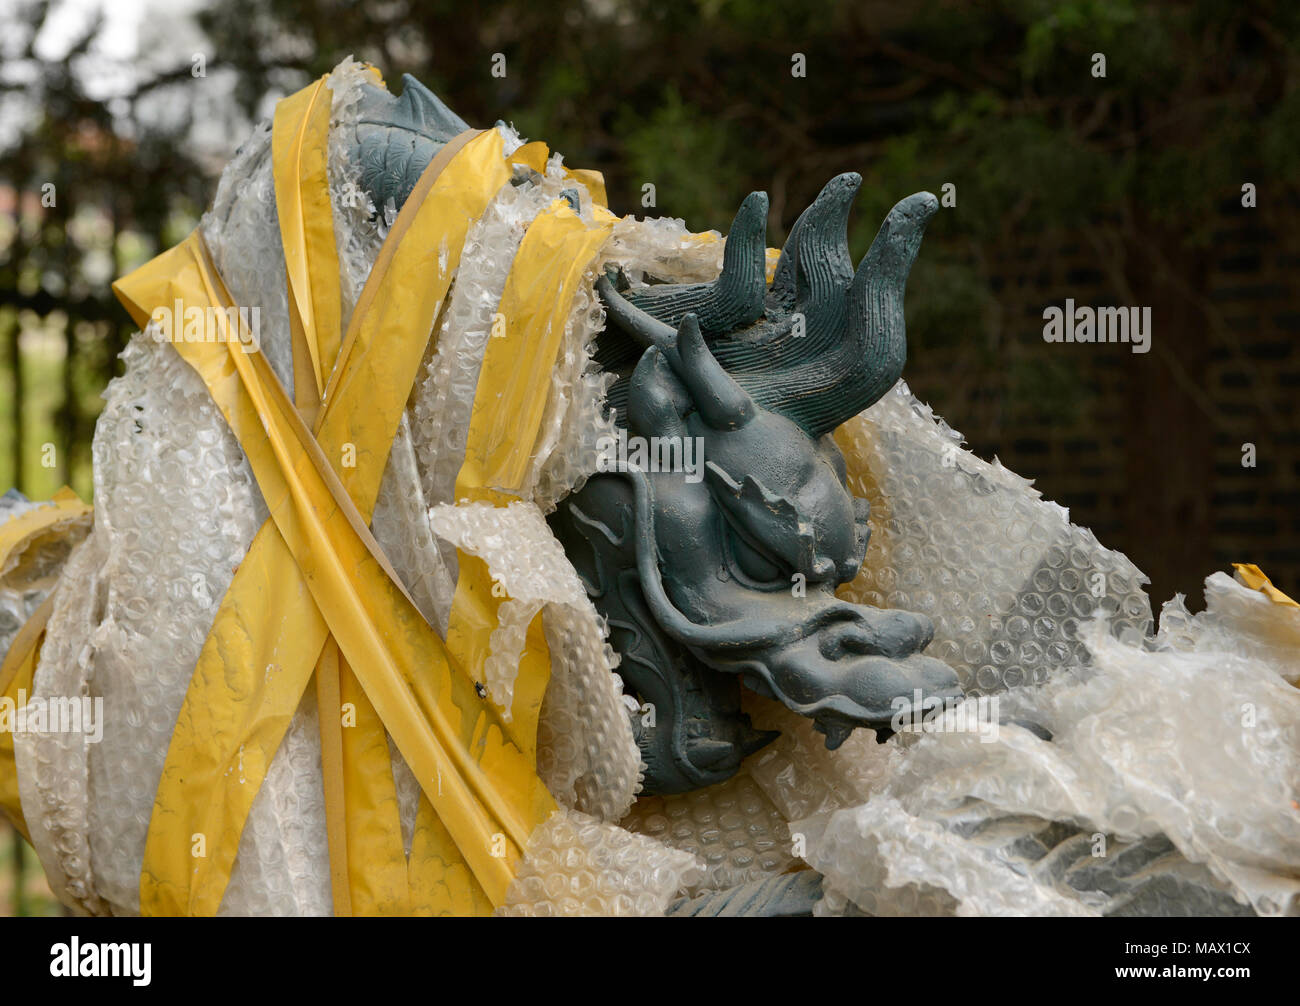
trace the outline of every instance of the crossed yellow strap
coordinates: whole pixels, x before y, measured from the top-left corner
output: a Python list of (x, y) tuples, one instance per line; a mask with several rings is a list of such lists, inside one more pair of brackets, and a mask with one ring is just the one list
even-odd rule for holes
[[(499, 603), (484, 563), (464, 555), (446, 644), (418, 612), (367, 527), (398, 423), (455, 273), (467, 230), (510, 176), (497, 131), (458, 136), (425, 171), (385, 241), (344, 336), (339, 337), (338, 271), (326, 175), (329, 91), (320, 80), (277, 107), (272, 136), (277, 200), (285, 254), (294, 350), (295, 406), (260, 353), (246, 351), (230, 314), (212, 312), (222, 341), (176, 343), (176, 349), (200, 375), (244, 449), (271, 514), (236, 572), (199, 658), (169, 748), (147, 837), (140, 891), (143, 914), (214, 914), (219, 908), (254, 796), (314, 674), (319, 702), (333, 894), (336, 914), (482, 914), (501, 903), (531, 831), (556, 808), (536, 771), (536, 727), (550, 667), (539, 620), (532, 625), (509, 717), (475, 690)], [(493, 459), (457, 481), (480, 499), (490, 486), (519, 485), (497, 475), (525, 469), (534, 449), (552, 368), (578, 282), (611, 231), (609, 218), (591, 228), (559, 200), (532, 222), (516, 255), (503, 297), (504, 338), (490, 339), (472, 413), (467, 459)], [(197, 233), (114, 286), (142, 328), (159, 306), (234, 307)], [(409, 862), (402, 841), (386, 735), (390, 735), (423, 790)], [(515, 366), (526, 359), (530, 367), (518, 381)]]

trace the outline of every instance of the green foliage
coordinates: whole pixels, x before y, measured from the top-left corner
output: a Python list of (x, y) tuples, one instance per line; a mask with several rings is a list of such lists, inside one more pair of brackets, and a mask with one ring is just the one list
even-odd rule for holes
[(42, 872), (39, 861), (33, 849), (5, 823), (0, 822), (0, 917), (19, 915), (30, 917), (57, 917), (62, 915), (61, 907), (51, 892)]
[(656, 186), (656, 208), (642, 210), (639, 203), (628, 209), (638, 215), (683, 217), (697, 230), (717, 229), (725, 231), (734, 214), (740, 174), (728, 153), (735, 145), (725, 123), (712, 122), (698, 108), (685, 102), (675, 88), (670, 87), (648, 115), (626, 106), (618, 118), (618, 128), (624, 146), (628, 175), (636, 187), (649, 181)]

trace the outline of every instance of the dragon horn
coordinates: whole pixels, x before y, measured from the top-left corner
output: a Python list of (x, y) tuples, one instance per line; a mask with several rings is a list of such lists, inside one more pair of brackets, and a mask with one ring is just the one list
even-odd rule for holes
[(765, 192), (753, 192), (743, 202), (735, 217), (725, 245), (723, 269), (717, 280), (709, 283), (664, 285), (628, 294), (626, 300), (635, 308), (671, 326), (677, 326), (688, 313), (696, 314), (702, 332), (712, 339), (752, 323), (763, 316), (766, 291), (766, 225), (768, 198)]
[(783, 248), (774, 278), (771, 295), (775, 302), (786, 309), (799, 310), (811, 319), (842, 313), (842, 295), (852, 280), (854, 271), (847, 240), (848, 216), (862, 179), (856, 172), (846, 172), (830, 180), (796, 222)]
[(939, 206), (935, 196), (925, 191), (905, 198), (891, 210), (844, 296), (847, 319), (829, 346), (817, 346), (811, 337), (804, 342), (814, 352), (771, 376), (783, 400), (770, 406), (791, 418), (815, 438), (829, 432), (879, 399), (900, 378), (907, 353), (903, 304), (905, 283), (920, 246), (926, 224)]

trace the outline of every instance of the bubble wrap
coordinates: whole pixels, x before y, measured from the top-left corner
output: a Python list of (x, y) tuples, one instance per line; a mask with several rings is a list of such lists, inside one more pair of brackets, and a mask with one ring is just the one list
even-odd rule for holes
[(373, 83), (373, 75), (348, 56), (331, 73), (327, 82), (331, 92), (331, 113), (327, 166), (337, 249), (340, 267), (341, 331), (346, 332), (354, 309), (391, 222), (383, 216), (376, 216), (369, 196), (359, 184), (359, 172), (351, 158), (355, 145), (357, 114), (364, 83)]
[[(109, 908), (99, 894), (88, 838), (91, 803), (87, 778), (89, 747), (86, 733), (42, 734), (27, 731), (14, 733), (14, 752), (23, 814), (52, 892), (77, 914), (109, 914)], [(92, 573), (103, 560), (103, 543), (93, 532), (70, 559), (55, 593), (55, 601), (31, 688), (32, 697), (61, 696), (76, 697), (92, 694), (86, 666), (75, 659), (83, 640), (71, 629), (88, 620), (104, 599)], [(104, 703), (105, 742), (111, 722), (109, 708)]]
[[(533, 174), (534, 182), (503, 188), (468, 233), (460, 270), (434, 348), (417, 382), (412, 429), (427, 499), (432, 503), (453, 503), (455, 480), (463, 458), (479, 371), (513, 260), (528, 224), (566, 191), (581, 187), (563, 175), (558, 158), (552, 158), (545, 176)], [(603, 311), (593, 291), (599, 263), (589, 269), (575, 296), (551, 379), (539, 436), (522, 486), (512, 488), (547, 511), (596, 470), (598, 438), (613, 427), (602, 405), (608, 377), (595, 372), (590, 361), (591, 344), (603, 323)], [(590, 197), (581, 203), (583, 220), (592, 223)], [(444, 557), (454, 570), (454, 554)], [(516, 145), (519, 138), (510, 131), (506, 132)]]
[[(73, 550), (82, 542), (90, 530), (93, 518), (84, 516), (60, 519), (50, 528), (51, 534), (43, 535), (15, 550), (0, 569), (0, 654), (7, 652), (15, 636), (56, 585), (61, 572)], [(17, 494), (0, 494), (0, 525), (23, 514), (49, 505), (48, 503), (28, 501)]]
[[(825, 824), (825, 831), (811, 835), (816, 852), (809, 858), (840, 895), (871, 915), (978, 915), (1090, 916), (1097, 912), (1007, 868), (995, 884), (988, 884), (989, 869), (983, 850), (930, 821), (913, 817), (892, 797), (884, 796), (854, 809), (833, 815)], [(815, 824), (800, 822), (800, 826), (814, 830)]]
[(634, 833), (645, 835), (697, 857), (704, 865), (705, 873), (689, 892), (692, 896), (703, 890), (722, 890), (785, 872), (798, 864), (792, 853), (787, 821), (748, 774), (743, 771), (728, 781), (686, 794), (641, 798), (621, 826)]
[(721, 272), (725, 244), (714, 231), (695, 233), (688, 230), (683, 220), (672, 218), (655, 218), (639, 220), (630, 215), (616, 222), (611, 238), (604, 250), (604, 258), (621, 265), (631, 281), (636, 284), (651, 278), (677, 283), (712, 282)]
[[(176, 716), (216, 608), (254, 534), (267, 515), (243, 455), (197, 376), (168, 346), (137, 337), (123, 355), (126, 374), (110, 385), (94, 437), (96, 521), (92, 547), (79, 550), (70, 562), (63, 582), (79, 584), (79, 590), (61, 589), (35, 681), (37, 695), (94, 695), (104, 698), (104, 736), (100, 745), (74, 745), (73, 738), (51, 735), (33, 743), (32, 788), (44, 799), (81, 787), (89, 796), (83, 832), (91, 850), (84, 870), (104, 904), (82, 903), (89, 911), (138, 912), (139, 874), (153, 799)], [(244, 915), (264, 900), (286, 912), (328, 911), (328, 879), (322, 831), (323, 807), (319, 776), (287, 769), (288, 761), (311, 763), (316, 729), (313, 718), (296, 717), (252, 810), (222, 912)], [(302, 830), (302, 847), (287, 852), (279, 846), (278, 833)], [(246, 866), (255, 869), (257, 881), (245, 884), (241, 876)]]
[[(1144, 640), (1150, 616), (1141, 573), (1011, 473), (960, 450), (960, 439), (900, 385), (839, 433), (854, 492), (871, 500), (873, 536), (861, 576), (843, 592), (851, 601), (923, 611), (936, 621), (936, 637), (928, 651), (951, 662), (972, 694), (998, 694), (1004, 714), (1040, 723), (1056, 735), (1050, 744), (1019, 726), (1003, 723), (992, 745), (973, 733), (898, 737), (883, 746), (862, 729), (831, 753), (805, 723), (770, 701), (745, 697), (756, 726), (783, 730), (781, 739), (747, 762), (747, 771), (807, 843), (807, 861), (827, 874), (826, 895), (817, 914), (1003, 914), (1232, 913), (1294, 911), (1300, 836), (1295, 806), (1300, 734), (1296, 734), (1296, 648), (1300, 618), (1219, 573), (1206, 582), (1207, 612), (1191, 619), (1179, 598), (1167, 605), (1157, 638)], [(1023, 856), (1045, 834), (1055, 843), (1031, 864)], [(1111, 852), (1098, 861), (1091, 856), (1093, 834), (1105, 835)], [(1139, 855), (1148, 856), (1137, 881), (1125, 874)], [(1242, 729), (1242, 709), (1255, 711), (1257, 727)], [(1252, 765), (1250, 787), (1242, 788), (1242, 765)]]
[[(411, 437), (426, 501), (435, 504), (429, 515), (439, 542), (442, 565), (453, 579), (458, 568), (457, 547), (484, 559), (509, 596), (499, 610), (500, 624), (492, 637), (485, 684), (498, 705), (507, 709), (528, 625), (543, 607), (553, 673), (539, 721), (539, 770), (559, 801), (612, 821), (622, 816), (639, 785), (640, 764), (625, 711), (620, 705), (621, 683), (612, 670), (618, 661), (605, 640), (605, 629), (541, 515), (596, 468), (596, 442), (611, 423), (601, 404), (607, 378), (591, 371), (589, 346), (604, 319), (594, 292), (595, 266), (584, 277), (567, 321), (535, 450), (520, 493), (531, 501), (509, 507), (506, 516), (487, 507), (453, 507), (455, 480), (463, 461), (478, 375), (504, 287), (527, 225), (575, 182), (563, 176), (558, 158), (551, 158), (545, 177), (534, 174), (532, 182), (503, 188), (469, 232), (456, 281), (433, 349), (422, 370), (413, 398)], [(590, 222), (590, 196), (582, 202), (582, 216)], [(520, 140), (507, 132), (507, 151)], [(520, 539), (536, 544), (521, 549)]]
[(499, 626), (490, 636), (490, 654), (485, 665), (488, 693), (503, 711), (509, 704), (527, 629), (538, 611), (543, 611), (552, 666), (551, 682), (543, 702), (538, 731), (538, 769), (556, 800), (609, 821), (624, 816), (640, 784), (641, 766), (627, 711), (622, 702), (622, 682), (613, 669), (618, 660), (605, 640), (604, 626), (561, 548), (534, 503), (517, 502), (500, 509), (487, 504), (441, 505), (430, 510), (430, 522), (439, 537), (487, 562), (492, 575), (508, 595), (498, 609)]
[(837, 432), (837, 442), (857, 462), (850, 464), (850, 490), (870, 501), (872, 537), (860, 576), (839, 592), (849, 600), (878, 607), (914, 610), (933, 618), (936, 636), (926, 652), (952, 665), (969, 695), (991, 694), (1023, 683), (1044, 681), (1055, 669), (1085, 662), (1088, 655), (1079, 637), (1080, 625), (1093, 614), (1108, 615), (1111, 631), (1122, 638), (1139, 639), (1151, 624), (1150, 603), (1141, 587), (1147, 580), (1124, 555), (1102, 547), (1090, 531), (1069, 523), (1067, 510), (1040, 498), (1029, 482), (960, 448), (961, 437), (912, 396), (901, 380), (886, 396)]
[(902, 756), (899, 744), (878, 745), (873, 731), (862, 729), (854, 731), (834, 752), (826, 748), (824, 735), (815, 731), (811, 721), (799, 716), (772, 700), (745, 693), (744, 706), (757, 729), (781, 731), (781, 737), (746, 761), (747, 771), (787, 821), (797, 820), (819, 813), (854, 805), (878, 791), (891, 776)]
[[(513, 258), (530, 220), (545, 207), (535, 189), (506, 186), (491, 200), (483, 215), (468, 231), (457, 278), (429, 357), (417, 378), (413, 396), (412, 435), (426, 499), (430, 504), (453, 503), (455, 480), (463, 461), (473, 400), (482, 359)], [(443, 552), (449, 569), (455, 572), (455, 558), (453, 549)]]
[[(1053, 734), (1050, 743), (1017, 724), (1002, 723), (992, 744), (973, 733), (928, 734), (902, 754), (885, 786), (865, 803), (791, 825), (809, 832), (809, 862), (827, 874), (828, 887), (871, 914), (943, 910), (943, 892), (957, 914), (1117, 913), (1140, 902), (1145, 913), (1230, 914), (1246, 903), (1259, 914), (1300, 914), (1300, 694), (1268, 663), (1245, 654), (1231, 611), (1233, 601), (1257, 616), (1246, 589), (1221, 576), (1204, 616), (1162, 626), (1162, 635), (1202, 635), (1197, 649), (1125, 644), (1091, 621), (1083, 634), (1091, 661), (1039, 687), (1022, 687), (1001, 697), (1006, 715), (1038, 722)], [(1073, 839), (1074, 851), (1048, 850), (1069, 871), (1028, 871), (1011, 853), (1034, 829), (1010, 826), (1006, 818), (1026, 818), (1041, 831), (1056, 822), (1072, 827), (1057, 837), (1062, 849)], [(1122, 856), (1144, 848), (1157, 866), (1144, 865), (1146, 886), (1123, 884)], [(973, 831), (1001, 833), (1003, 844), (974, 841)], [(1103, 836), (1101, 857), (1090, 847)]]
[(410, 429), (409, 413), (403, 413), (376, 500), (371, 529), (421, 613), (445, 637), (455, 584), (445, 565), (430, 523)]
[(1182, 594), (1177, 595), (1163, 606), (1155, 648), (1187, 653), (1203, 650), (1233, 652), (1270, 667), (1280, 678), (1300, 687), (1300, 609), (1277, 605), (1261, 592), (1246, 587), (1224, 573), (1215, 573), (1205, 580), (1206, 610), (1194, 616), (1187, 611)]
[[(267, 514), (242, 454), (198, 379), (167, 345), (137, 338), (125, 354), (126, 375), (110, 387), (95, 443), (98, 530), (69, 579), (86, 588), (60, 599), (55, 614), (56, 640), (46, 647), (36, 693), (104, 694), (107, 734), (98, 749), (52, 735), (24, 745), (24, 783), (42, 835), (47, 869), (66, 900), (91, 913), (138, 911), (138, 877), (152, 801), (174, 721), (200, 648), (235, 568)], [(561, 801), (613, 821), (624, 815), (639, 783), (640, 765), (601, 622), (565, 563), (570, 583), (556, 576), (525, 599), (522, 584), (539, 584), (538, 570), (509, 567), (518, 603), (535, 610), (540, 596), (549, 600), (547, 629), (556, 680), (543, 707), (539, 738), (543, 769)], [(221, 912), (225, 914), (323, 914), (330, 908), (314, 693), (308, 692), (254, 802)], [(228, 166), (202, 232), (236, 301), (261, 309), (261, 349), (285, 387), (292, 387), (292, 357), (270, 154), (270, 129), (261, 125)], [(447, 424), (453, 450), (433, 449), (427, 422), (446, 390), (430, 386), (401, 425), (377, 501), (372, 528), (425, 616), (444, 629), (454, 587), (453, 573), (440, 563), (424, 496), (432, 472), (455, 473), (461, 459), (468, 407)], [(505, 188), (470, 244), (444, 333), (459, 365), (482, 356), (463, 347), (486, 306), (488, 327), (524, 226), (559, 194), (563, 180), (558, 158), (536, 184)], [(545, 436), (531, 478), (559, 495), (578, 477), (565, 459), (573, 441), (595, 439), (585, 427), (601, 421), (602, 379), (590, 372), (587, 344), (600, 321), (588, 278), (566, 330), (555, 393), (547, 407)], [(345, 324), (392, 215), (375, 222), (346, 157), (363, 70), (346, 62), (329, 79), (333, 92), (330, 174)], [(394, 769), (407, 848), (419, 797), (418, 786), (395, 750)], [(505, 681), (507, 653), (518, 653), (517, 621), (507, 616), (493, 681)], [(551, 566), (564, 561), (535, 507), (532, 524), (552, 543)], [(484, 556), (500, 567), (503, 553), (488, 548)], [(18, 624), (32, 606), (25, 600), (12, 619)], [(507, 151), (521, 142), (507, 130)], [(157, 617), (164, 597), (169, 617)]]
[(281, 242), (275, 198), (270, 121), (261, 122), (224, 170), (212, 207), (199, 222), (202, 236), (235, 304), (259, 310), (259, 349), (286, 390), (294, 387), (285, 258)]
[[(82, 785), (90, 792), (81, 834), (89, 836), (94, 884), (104, 903), (82, 902), (87, 911), (137, 912), (139, 873), (150, 812), (170, 734), (199, 651), (233, 572), (267, 513), (241, 451), (196, 375), (169, 347), (137, 338), (125, 352), (126, 376), (110, 385), (95, 437), (97, 545), (76, 580), (93, 585), (87, 596), (103, 595), (95, 610), (59, 599), (57, 629), (38, 669), (38, 692), (65, 693), (82, 686), (105, 698), (105, 738), (87, 751), (52, 751), (54, 740), (41, 739), (33, 789), (45, 794)], [(330, 906), (315, 698), (309, 690), (253, 804), (221, 911), (225, 914), (328, 914)], [(286, 293), (270, 160), (270, 129), (263, 123), (228, 166), (202, 230), (235, 300), (261, 308), (261, 349), (284, 384), (292, 388)], [(381, 240), (348, 184), (346, 162), (330, 160), (336, 229), (349, 233), (339, 244), (344, 313), (349, 313)], [(333, 117), (355, 114), (358, 67), (344, 65), (330, 81), (349, 85), (334, 95)], [(158, 617), (159, 601), (166, 598), (168, 617)], [(65, 775), (86, 782), (60, 785)], [(88, 862), (81, 875), (90, 884)]]
[(580, 488), (597, 469), (600, 456), (598, 445), (603, 437), (615, 435), (613, 415), (606, 410), (603, 399), (615, 376), (602, 373), (590, 359), (595, 338), (604, 326), (604, 309), (593, 287), (601, 271), (599, 260), (590, 267), (577, 289), (552, 378), (552, 390), (543, 419), (542, 433), (527, 474), (525, 488), (544, 514), (553, 511), (562, 497)]
[[(721, 268), (724, 244), (715, 232), (694, 235), (677, 219), (638, 220), (628, 216), (616, 222), (611, 235), (579, 285), (566, 326), (538, 443), (523, 489), (545, 513), (550, 513), (564, 496), (581, 488), (598, 467), (601, 440), (615, 433), (614, 415), (605, 407), (605, 396), (615, 377), (600, 371), (591, 359), (595, 338), (604, 326), (604, 309), (593, 287), (608, 263), (616, 263), (638, 281), (649, 274), (679, 282), (715, 279)], [(574, 188), (575, 182), (562, 174), (560, 156), (555, 154), (547, 165), (548, 190)], [(582, 217), (591, 223), (590, 195), (582, 203)]]
[(524, 862), (497, 915), (506, 916), (591, 916), (610, 917), (662, 915), (679, 890), (697, 885), (702, 869), (694, 857), (642, 835), (635, 835), (620, 827), (595, 820), (579, 812), (561, 809), (533, 833)]
[[(641, 769), (605, 629), (543, 517), (596, 469), (597, 439), (611, 427), (602, 402), (609, 379), (591, 367), (591, 341), (604, 319), (591, 285), (605, 263), (618, 263), (633, 281), (699, 282), (717, 277), (725, 243), (674, 220), (620, 220), (579, 290), (566, 325), (521, 503), (505, 508), (453, 505), (478, 373), (510, 267), (528, 223), (565, 190), (578, 190), (581, 216), (592, 221), (590, 193), (565, 175), (557, 155), (542, 174), (519, 171), (471, 228), (451, 294), (393, 445), (371, 525), (422, 613), (445, 634), (461, 549), (482, 558), (507, 591), (486, 672), (492, 699), (508, 704), (526, 626), (542, 610), (553, 670), (538, 726), (538, 769), (562, 808), (535, 834), (501, 915), (660, 914), (677, 899), (773, 878), (803, 858), (827, 876), (817, 915), (1298, 913), (1299, 617), (1220, 574), (1206, 581), (1207, 610), (1193, 618), (1178, 597), (1166, 604), (1154, 639), (1142, 574), (1012, 473), (961, 450), (959, 437), (900, 385), (836, 435), (849, 458), (850, 489), (871, 501), (872, 542), (860, 577), (841, 591), (849, 600), (926, 612), (936, 623), (930, 653), (950, 662), (972, 694), (997, 695), (1006, 714), (1044, 725), (1054, 740), (1003, 722), (991, 744), (970, 733), (898, 736), (883, 746), (862, 729), (831, 753), (809, 723), (767, 699), (744, 697), (755, 726), (783, 731), (730, 782), (685, 796), (635, 799)], [(79, 912), (138, 912), (138, 878), (153, 795), (189, 675), (235, 567), (267, 513), (242, 453), (196, 376), (168, 346), (137, 338), (124, 353), (125, 375), (110, 385), (95, 437), (96, 527), (79, 547), (36, 564), (67, 563), (34, 687), (37, 694), (103, 696), (105, 741), (94, 747), (75, 735), (18, 735), (15, 748), (24, 807), (52, 887)], [(252, 806), (222, 914), (327, 914), (331, 909), (314, 691), (309, 688)], [(236, 301), (260, 308), (262, 349), (285, 386), (292, 388), (292, 356), (267, 125), (261, 125), (228, 166), (202, 231)], [(345, 326), (396, 209), (373, 212), (349, 160), (364, 69), (347, 59), (333, 72), (329, 172)], [(49, 584), (0, 587), (0, 644), (6, 642)], [(390, 741), (407, 852), (421, 790)], [(523, 141), (500, 126), (508, 153)]]

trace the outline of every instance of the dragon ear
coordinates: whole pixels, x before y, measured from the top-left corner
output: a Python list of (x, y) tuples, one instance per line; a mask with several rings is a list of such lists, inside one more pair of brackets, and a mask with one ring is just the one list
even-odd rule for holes
[(667, 360), (664, 351), (656, 347), (650, 347), (643, 354), (632, 374), (627, 401), (628, 428), (631, 433), (647, 437), (686, 437), (687, 431), (681, 417), (690, 407), (688, 396)]
[(632, 337), (642, 347), (657, 347), (665, 349), (673, 345), (676, 335), (672, 327), (649, 314), (636, 308), (615, 289), (608, 276), (602, 276), (595, 282), (595, 289), (606, 309), (607, 321)]
[(718, 362), (704, 341), (696, 316), (688, 313), (679, 325), (675, 350), (669, 352), (668, 358), (690, 395), (700, 416), (710, 428), (717, 430), (734, 430), (744, 427), (754, 416), (757, 410), (753, 399)]

